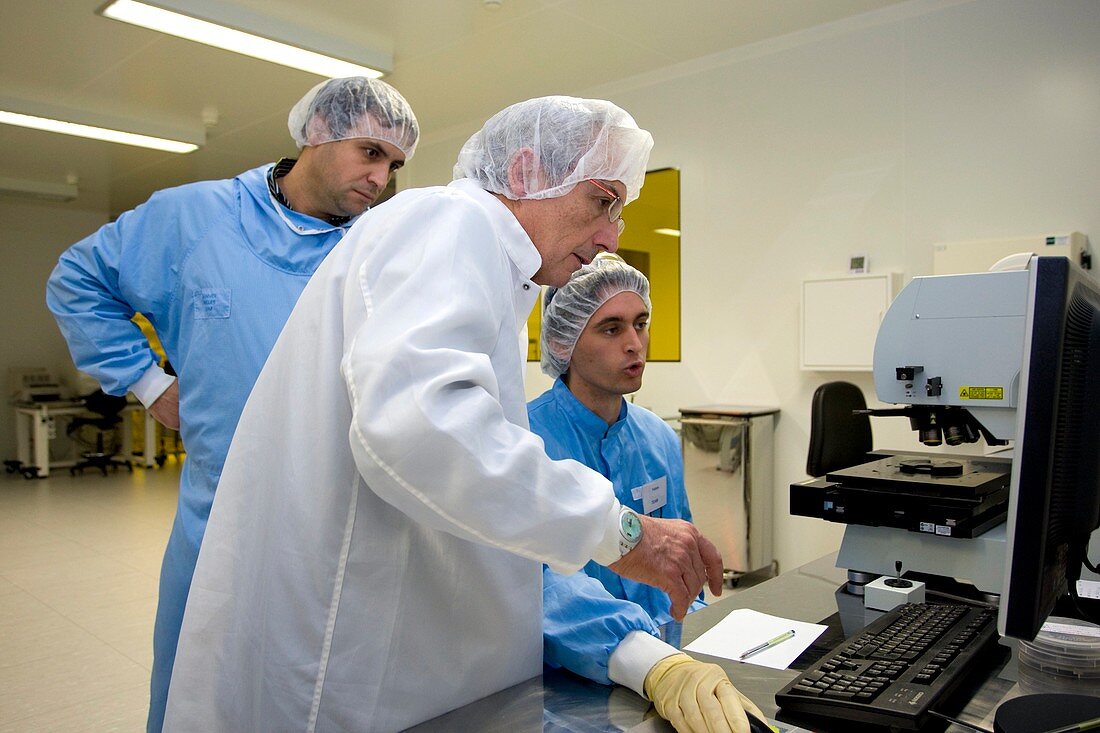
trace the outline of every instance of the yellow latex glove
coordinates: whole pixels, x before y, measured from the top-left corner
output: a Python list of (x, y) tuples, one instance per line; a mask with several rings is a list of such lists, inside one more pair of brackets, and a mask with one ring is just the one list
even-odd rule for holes
[(746, 711), (763, 721), (767, 719), (757, 706), (735, 688), (722, 668), (715, 664), (700, 662), (683, 653), (677, 653), (658, 662), (647, 675), (644, 682), (644, 690), (653, 702), (658, 713), (672, 724), (679, 733), (751, 733)]

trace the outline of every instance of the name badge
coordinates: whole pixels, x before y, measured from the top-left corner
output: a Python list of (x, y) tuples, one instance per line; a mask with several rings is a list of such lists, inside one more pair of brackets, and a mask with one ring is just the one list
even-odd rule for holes
[(631, 494), (634, 499), (642, 501), (644, 514), (649, 514), (665, 506), (667, 502), (667, 476), (662, 477), (636, 488), (632, 489)]

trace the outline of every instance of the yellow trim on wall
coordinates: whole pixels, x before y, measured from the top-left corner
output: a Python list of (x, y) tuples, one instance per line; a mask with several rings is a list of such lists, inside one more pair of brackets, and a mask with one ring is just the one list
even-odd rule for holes
[[(653, 310), (647, 361), (679, 361), (681, 357), (679, 170), (669, 168), (647, 172), (640, 197), (624, 209), (622, 217), (627, 225), (620, 239), (619, 255), (630, 264), (644, 273), (650, 280)], [(528, 361), (540, 361), (541, 296), (528, 319)]]

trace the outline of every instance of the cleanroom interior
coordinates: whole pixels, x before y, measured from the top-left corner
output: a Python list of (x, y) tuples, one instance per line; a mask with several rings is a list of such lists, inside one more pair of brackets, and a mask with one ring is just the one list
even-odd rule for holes
[[(405, 93), (419, 117), (424, 135), (414, 160), (397, 174), (397, 189), (446, 184), (458, 148), (489, 114), (520, 98), (549, 94), (607, 98), (626, 109), (656, 140), (649, 168), (679, 170), (680, 359), (651, 362), (634, 401), (670, 418), (685, 406), (708, 404), (772, 405), (780, 409), (774, 427), (773, 554), (783, 571), (837, 549), (841, 526), (789, 514), (787, 486), (804, 478), (812, 392), (825, 381), (854, 381), (877, 407), (870, 371), (812, 371), (800, 367), (800, 294), (804, 279), (847, 274), (852, 254), (866, 254), (873, 274), (900, 273), (902, 281), (931, 272), (935, 243), (1082, 232), (1096, 242), (1100, 234), (1100, 3), (1088, 0), (940, 0), (752, 3), (723, 11), (704, 1), (675, 4), (557, 0), (506, 0), (493, 11), (472, 0), (444, 12), (431, 2), (310, 3), (309, 18), (290, 0), (238, 1), (311, 26), (332, 25), (391, 43), (396, 65), (386, 80)], [(203, 150), (181, 157), (0, 125), (0, 178), (61, 181), (75, 173), (80, 195), (62, 204), (0, 193), (0, 371), (41, 365), (64, 373), (70, 362), (64, 342), (42, 300), (45, 281), (62, 250), (161, 188), (234, 173), (294, 152), (283, 122), (288, 105), (319, 78), (131, 29), (99, 28), (110, 22), (93, 14), (100, 0), (70, 0), (61, 8), (3, 0), (0, 27), (0, 95), (112, 108), (122, 117), (199, 118), (204, 106), (222, 107)], [(42, 613), (69, 612), (67, 596), (40, 578), (68, 578), (66, 567), (99, 542), (125, 541), (103, 555), (123, 559), (152, 597), (89, 597), (93, 613), (151, 612), (176, 462), (111, 479), (134, 503), (109, 498), (93, 513), (98, 529), (69, 528), (55, 510), (92, 503), (107, 484), (95, 471), (71, 479), (65, 470), (40, 483), (0, 476), (0, 625), (6, 650), (34, 604)], [(140, 697), (147, 654), (131, 639), (124, 654), (102, 638), (72, 652), (90, 666), (99, 642), (137, 667), (123, 691)], [(916, 437), (903, 421), (874, 421), (875, 447), (917, 450)], [(0, 713), (0, 730), (44, 729), (64, 719), (20, 708), (18, 720)], [(0, 661), (0, 710), (19, 690), (7, 650)], [(0, 419), (0, 456), (15, 455), (14, 416), (8, 406)], [(527, 396), (543, 392), (551, 381), (528, 363)], [(11, 647), (28, 660), (49, 638)], [(59, 705), (73, 713), (94, 701), (78, 695)], [(119, 48), (92, 47), (117, 32)], [(140, 721), (139, 714), (124, 710), (118, 719)], [(147, 634), (146, 621), (124, 623)], [(370, 24), (375, 12), (388, 33)], [(420, 52), (408, 56), (403, 39)], [(104, 700), (121, 690), (102, 688)]]

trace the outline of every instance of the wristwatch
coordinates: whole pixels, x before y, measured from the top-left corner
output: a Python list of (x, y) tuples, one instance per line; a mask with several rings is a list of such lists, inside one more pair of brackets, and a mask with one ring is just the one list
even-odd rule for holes
[(635, 548), (640, 541), (642, 536), (642, 525), (637, 513), (626, 507), (622, 507), (619, 514), (619, 547), (621, 556), (625, 555)]

